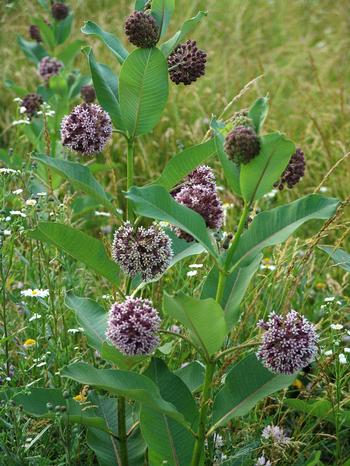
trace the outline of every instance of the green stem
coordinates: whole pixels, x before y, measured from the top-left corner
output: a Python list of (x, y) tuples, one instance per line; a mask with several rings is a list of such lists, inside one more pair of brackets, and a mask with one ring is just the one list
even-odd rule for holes
[(211, 390), (212, 382), (215, 370), (215, 362), (208, 362), (206, 368), (204, 386), (201, 399), (201, 406), (200, 411), (198, 432), (197, 437), (194, 448), (192, 457), (191, 466), (199, 466), (202, 453), (204, 448), (207, 412), (210, 401)]
[(126, 421), (126, 402), (125, 397), (118, 397), (118, 431), (119, 445), (121, 464), (123, 466), (128, 466), (128, 457), (127, 444)]
[(225, 272), (220, 271), (219, 275), (218, 286), (217, 284), (216, 301), (217, 303), (221, 304), (222, 299), (224, 291), (226, 279), (226, 275)]
[[(132, 139), (128, 139), (127, 162), (127, 191), (130, 191), (129, 190), (133, 184), (134, 172), (134, 140)], [(134, 215), (132, 205), (130, 200), (128, 198), (127, 203), (127, 219), (132, 222), (134, 219)]]
[(245, 203), (243, 211), (240, 220), (237, 231), (234, 237), (234, 239), (228, 251), (225, 262), (225, 269), (227, 272), (230, 268), (231, 263), (235, 252), (236, 252), (239, 242), (241, 236), (243, 232), (250, 209), (250, 204)]

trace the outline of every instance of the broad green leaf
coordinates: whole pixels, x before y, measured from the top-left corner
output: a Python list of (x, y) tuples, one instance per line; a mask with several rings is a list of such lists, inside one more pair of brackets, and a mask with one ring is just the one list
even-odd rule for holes
[(42, 39), (44, 43), (48, 48), (49, 50), (53, 50), (54, 49), (56, 45), (56, 41), (54, 31), (51, 25), (47, 24), (42, 18), (32, 18), (32, 20), (33, 24), (37, 26), (39, 28)]
[(240, 168), (240, 187), (242, 195), (246, 202), (250, 203), (261, 198), (265, 194), (271, 190), (275, 182), (277, 182), (288, 164), (292, 155), (295, 151), (295, 144), (280, 133), (272, 133), (265, 136), (261, 137), (261, 146), (260, 153), (251, 161), (247, 164), (242, 164)]
[(253, 121), (255, 130), (257, 134), (259, 134), (261, 130), (268, 113), (269, 107), (269, 99), (266, 97), (259, 97), (253, 104), (250, 108), (249, 111), (249, 116)]
[(95, 23), (91, 21), (87, 21), (84, 25), (81, 30), (85, 35), (91, 35), (95, 36), (101, 40), (117, 58), (120, 64), (123, 64), (124, 60), (128, 57), (128, 51), (124, 47), (117, 37), (112, 34), (105, 31), (101, 28)]
[(64, 48), (57, 56), (58, 59), (66, 66), (70, 65), (73, 61), (77, 55), (79, 53), (82, 46), (85, 45), (85, 42), (81, 40), (75, 40), (65, 47)]
[(175, 0), (152, 0), (151, 9), (151, 14), (156, 21), (159, 27), (160, 31), (160, 38), (165, 34), (172, 16), (174, 12), (175, 8)]
[(111, 203), (102, 187), (92, 175), (90, 172), (89, 168), (78, 163), (55, 158), (40, 154), (32, 159), (39, 161), (53, 170), (57, 173), (70, 181), (74, 187), (91, 196), (115, 215), (117, 216), (116, 211), (112, 203)]
[(333, 246), (320, 245), (319, 248), (320, 249), (328, 254), (333, 261), (334, 261), (335, 265), (340, 267), (344, 269), (345, 271), (350, 272), (350, 254), (345, 251), (345, 250), (333, 247)]
[[(322, 452), (320, 451), (315, 451), (311, 458), (306, 461), (308, 462), (304, 465), (307, 466), (322, 466), (325, 464), (320, 460)], [(347, 466), (345, 463), (343, 466)]]
[(240, 179), (240, 169), (238, 166), (228, 159), (227, 155), (224, 149), (224, 136), (220, 132), (218, 126), (218, 122), (212, 119), (211, 126), (214, 131), (216, 135), (215, 140), (217, 153), (224, 172), (224, 175), (230, 188), (237, 196), (241, 196)]
[(17, 406), (21, 405), (24, 411), (32, 416), (40, 418), (49, 418), (54, 419), (56, 415), (54, 411), (48, 409), (46, 404), (51, 403), (53, 407), (58, 406), (67, 406), (70, 415), (62, 414), (66, 420), (71, 423), (76, 423), (97, 428), (107, 431), (108, 428), (102, 417), (97, 414), (95, 408), (91, 406), (85, 405), (83, 410), (79, 402), (75, 401), (72, 397), (66, 400), (60, 390), (56, 389), (38, 388), (18, 388), (0, 392), (0, 399), (12, 399)]
[(73, 99), (79, 95), (81, 91), (82, 86), (89, 84), (91, 84), (91, 78), (90, 76), (82, 75), (78, 74), (75, 78), (74, 82), (70, 84), (69, 93), (69, 99)]
[(100, 275), (104, 276), (108, 280), (115, 286), (118, 287), (120, 281), (119, 272), (119, 268), (116, 263), (109, 258), (102, 242), (78, 230), (63, 224), (51, 222), (43, 222), (39, 224), (35, 230), (30, 231), (30, 236), (40, 241), (55, 245), (59, 249), (70, 255), (75, 259), (80, 261)]
[(64, 20), (56, 21), (55, 26), (55, 35), (57, 43), (58, 44), (62, 44), (67, 40), (70, 35), (72, 27), (74, 16), (73, 14), (69, 14)]
[[(142, 434), (148, 446), (149, 452), (149, 460), (151, 465), (163, 464), (165, 460), (169, 466), (188, 466), (190, 463), (195, 439), (191, 433), (176, 421), (161, 413), (153, 410), (147, 407), (143, 406), (141, 410), (140, 419)], [(179, 412), (181, 412), (188, 421), (193, 430), (197, 427), (198, 411), (194, 399), (189, 390), (179, 377), (170, 372), (164, 362), (159, 359), (153, 359), (145, 374), (158, 386), (162, 398), (174, 405)]]
[(180, 322), (190, 331), (192, 339), (196, 345), (200, 347), (207, 354), (212, 355), (220, 349), (228, 332), (225, 320), (225, 316), (221, 306), (212, 299), (201, 300), (187, 296), (181, 293), (172, 297), (165, 292), (163, 302), (163, 308), (165, 313), (176, 320)]
[(154, 183), (160, 185), (169, 190), (184, 179), (183, 178), (193, 171), (196, 167), (204, 162), (216, 153), (216, 139), (214, 138), (204, 143), (188, 148), (176, 155), (168, 162), (159, 178)]
[(194, 237), (213, 257), (217, 258), (217, 253), (213, 245), (207, 230), (204, 220), (199, 214), (192, 210), (177, 203), (165, 189), (160, 186), (154, 185), (141, 188), (132, 187), (126, 195), (127, 198), (133, 201), (133, 204), (136, 214), (150, 218), (167, 222), (185, 231)]
[(143, 11), (145, 7), (149, 0), (136, 0), (135, 3), (134, 10), (137, 11)]
[(262, 250), (266, 247), (275, 245), (283, 242), (299, 227), (308, 220), (318, 219), (325, 220), (331, 217), (335, 212), (339, 203), (337, 199), (331, 198), (327, 198), (317, 194), (311, 194), (288, 204), (261, 213), (256, 216), (248, 229), (243, 234), (231, 265), (237, 266), (241, 263), (246, 264), (251, 263), (252, 257)]
[(124, 125), (128, 132), (131, 138), (150, 132), (158, 122), (160, 118), (167, 101), (168, 95), (168, 68), (167, 63), (162, 53), (156, 48), (149, 49), (138, 49), (133, 51), (124, 62), (120, 72), (119, 89), (120, 107)]
[(172, 242), (172, 249), (174, 254), (171, 260), (170, 267), (174, 266), (178, 262), (184, 259), (193, 255), (198, 255), (204, 253), (205, 251), (204, 247), (200, 244), (196, 242), (188, 242), (182, 239), (178, 238), (174, 232), (166, 228), (166, 233), (170, 238)]
[[(229, 329), (237, 322), (239, 317), (240, 305), (250, 284), (251, 280), (259, 267), (262, 257), (261, 253), (256, 255), (250, 263), (243, 267), (238, 267), (226, 278), (223, 297), (221, 304), (225, 312), (226, 321)], [(206, 280), (204, 285), (201, 297), (203, 299), (210, 298), (215, 298), (218, 283), (219, 273), (216, 267), (213, 267)]]
[[(114, 465), (123, 466), (120, 460), (119, 453), (119, 443), (117, 439), (118, 433), (118, 418), (116, 414), (118, 407), (118, 400), (115, 398), (109, 398), (103, 397), (93, 392), (89, 395), (89, 400), (95, 407), (98, 414), (104, 421), (113, 435), (94, 428), (88, 428), (87, 439), (87, 444), (95, 453), (99, 461), (100, 466), (109, 466)], [(143, 439), (139, 428), (135, 428), (132, 433), (128, 436), (127, 443), (129, 464), (136, 466), (144, 466), (144, 457), (146, 445)], [(135, 423), (137, 421), (132, 414), (132, 409), (128, 403), (126, 406), (126, 427), (128, 432)]]
[(172, 52), (177, 45), (181, 43), (186, 36), (195, 30), (197, 26), (203, 18), (203, 17), (207, 16), (207, 12), (199, 11), (197, 15), (184, 22), (180, 30), (172, 37), (167, 41), (161, 45), (160, 49), (166, 57)]
[[(308, 401), (297, 399), (285, 399), (283, 403), (294, 410), (331, 422), (333, 424), (337, 423), (336, 422), (332, 405), (330, 401), (326, 399), (312, 400)], [(341, 410), (339, 414), (341, 423), (345, 426), (350, 428), (350, 410)]]
[(233, 418), (246, 415), (257, 403), (273, 393), (289, 386), (295, 378), (295, 375), (277, 375), (270, 372), (259, 362), (254, 354), (251, 354), (235, 365), (229, 372), (226, 377), (224, 386), (215, 397), (213, 409), (213, 418), (214, 424), (209, 431), (213, 432), (217, 427), (225, 425)]
[(41, 60), (41, 59), (49, 55), (48, 53), (39, 43), (35, 42), (31, 42), (27, 41), (20, 36), (17, 36), (17, 41), (19, 45), (19, 46), (27, 58), (37, 65)]
[(132, 372), (110, 369), (97, 369), (85, 363), (73, 363), (66, 367), (61, 371), (61, 375), (74, 380), (80, 383), (89, 385), (104, 389), (115, 395), (124, 396), (128, 399), (140, 402), (143, 405), (165, 414), (176, 420), (184, 425), (188, 424), (183, 415), (177, 411), (173, 405), (165, 401), (161, 396), (158, 388), (151, 379), (143, 375)]
[(114, 125), (118, 129), (122, 130), (124, 129), (118, 97), (118, 81), (112, 70), (106, 65), (97, 62), (91, 48), (86, 48), (85, 51), (89, 64), (92, 78), (97, 98), (100, 104), (110, 116)]
[(195, 392), (199, 390), (204, 383), (205, 371), (205, 366), (198, 361), (193, 361), (176, 370), (174, 373), (182, 379), (182, 380), (187, 386), (191, 392)]

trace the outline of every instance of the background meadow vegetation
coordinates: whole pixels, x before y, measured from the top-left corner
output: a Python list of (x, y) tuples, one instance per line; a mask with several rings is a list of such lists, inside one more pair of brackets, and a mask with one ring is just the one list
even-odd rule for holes
[[(208, 16), (192, 36), (209, 55), (206, 76), (188, 88), (171, 86), (169, 102), (160, 122), (151, 135), (139, 138), (136, 149), (135, 183), (140, 185), (157, 177), (168, 160), (183, 147), (199, 143), (206, 134), (211, 114), (218, 115), (235, 98), (226, 117), (234, 111), (247, 107), (259, 96), (269, 94), (270, 111), (266, 126), (266, 133), (277, 128), (286, 133), (304, 150), (307, 160), (307, 172), (302, 182), (292, 191), (285, 191), (263, 198), (260, 207), (269, 208), (315, 191), (345, 200), (349, 197), (350, 173), (349, 141), (350, 137), (350, 1), (344, 0), (176, 0), (177, 8), (167, 36), (174, 34), (177, 25), (201, 9), (208, 11)], [(13, 239), (13, 260), (10, 278), (7, 283), (12, 298), (6, 309), (10, 339), (9, 348), (13, 375), (10, 381), (1, 373), (1, 382), (13, 387), (31, 384), (68, 388), (68, 381), (59, 377), (58, 370), (72, 361), (83, 360), (93, 363), (99, 359), (88, 346), (71, 310), (64, 305), (65, 292), (72, 289), (80, 296), (92, 297), (107, 309), (113, 300), (108, 283), (65, 255), (27, 238), (25, 233)], [(297, 236), (275, 249), (273, 255), (266, 251), (264, 265), (251, 284), (239, 325), (235, 329), (237, 340), (243, 342), (255, 334), (255, 323), (270, 311), (294, 308), (318, 324), (322, 349), (337, 351), (337, 345), (350, 347), (350, 336), (341, 336), (329, 326), (338, 322), (350, 331), (349, 274), (337, 266), (317, 247), (318, 243), (335, 245), (349, 251), (350, 208), (347, 203), (337, 217), (319, 236), (320, 223), (308, 223), (299, 230)], [(277, 465), (350, 464), (350, 415), (341, 427), (341, 433), (327, 420), (290, 409), (283, 402), (283, 395), (260, 404), (248, 415), (221, 431), (222, 442), (217, 442), (218, 464), (235, 465), (254, 465), (253, 459), (243, 460), (245, 450), (257, 451), (262, 428), (268, 424), (282, 425), (293, 434), (293, 448), (280, 453)], [(86, 446), (84, 429), (67, 427), (58, 418), (54, 423), (28, 418), (19, 409), (0, 408), (0, 465), (66, 465), (68, 447), (72, 465), (97, 465), (93, 452)], [(27, 37), (31, 17), (37, 14), (37, 3), (30, 0), (0, 2), (1, 75), (33, 92), (39, 82), (35, 67), (24, 57), (16, 42), (17, 33)], [(134, 2), (127, 0), (71, 0), (69, 4), (75, 14), (73, 39), (79, 38), (91, 45), (99, 61), (113, 67), (117, 66), (101, 43), (81, 34), (80, 29), (85, 20), (92, 20), (108, 31), (115, 33), (126, 43), (122, 25)], [(340, 392), (342, 408), (350, 410), (349, 370), (350, 358), (348, 353), (348, 364), (340, 366), (336, 359), (322, 357), (318, 368), (301, 376), (292, 390), (295, 398), (322, 397), (334, 403)], [(32, 228), (38, 220), (52, 213), (51, 219), (73, 225), (103, 239), (108, 251), (116, 224), (114, 219), (90, 214), (83, 217), (75, 216), (70, 203), (73, 192), (66, 191), (57, 199), (42, 199), (36, 207), (29, 208), (25, 228)], [(17, 126), (12, 126), (18, 110), (12, 93), (2, 82), (0, 96), (0, 158), (6, 167), (10, 156), (22, 159), (27, 174), (15, 179), (11, 189), (22, 189), (28, 194), (31, 145)], [(204, 255), (181, 263), (152, 288), (153, 302), (159, 305), (161, 285), (166, 290), (169, 285), (190, 294), (200, 289), (210, 264)], [(113, 172), (96, 173), (111, 193), (125, 188), (126, 161), (124, 140), (116, 135), (105, 153), (106, 162)], [(227, 228), (232, 230), (238, 221), (239, 201), (227, 193), (219, 164), (212, 161), (227, 214)], [(163, 351), (169, 353), (174, 370), (189, 358), (179, 344), (163, 346)], [(23, 288), (48, 288), (50, 292), (49, 300), (23, 300), (19, 292)], [(85, 56), (79, 54), (76, 67), (89, 74)], [(32, 350), (23, 350), (23, 342), (29, 338), (37, 339), (38, 345)], [(24, 315), (42, 314), (42, 319), (28, 323)], [(52, 338), (47, 338), (47, 322), (54, 322)], [(82, 387), (70, 385), (71, 396), (77, 395)], [(189, 267), (194, 261), (205, 266), (197, 269)], [(232, 457), (233, 450), (244, 452), (236, 458)], [(4, 354), (0, 353), (1, 367), (5, 366)], [(20, 207), (16, 198), (11, 207)], [(335, 460), (335, 447), (341, 450)]]

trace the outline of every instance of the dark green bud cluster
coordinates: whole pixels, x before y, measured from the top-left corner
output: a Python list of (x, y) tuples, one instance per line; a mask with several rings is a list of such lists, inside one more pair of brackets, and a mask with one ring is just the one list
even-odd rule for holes
[(141, 48), (149, 48), (154, 47), (157, 43), (159, 39), (159, 28), (155, 20), (151, 15), (141, 11), (135, 11), (126, 19), (125, 26), (125, 32), (128, 37), (129, 41), (134, 45)]
[(249, 117), (248, 112), (247, 110), (242, 110), (237, 112), (233, 115), (232, 120), (233, 129), (238, 127), (239, 126), (254, 128), (254, 124), (252, 119)]
[(247, 164), (252, 160), (259, 154), (260, 150), (260, 139), (252, 127), (241, 126), (237, 126), (226, 136), (224, 145), (225, 151), (230, 159), (231, 160), (238, 165), (243, 164)]

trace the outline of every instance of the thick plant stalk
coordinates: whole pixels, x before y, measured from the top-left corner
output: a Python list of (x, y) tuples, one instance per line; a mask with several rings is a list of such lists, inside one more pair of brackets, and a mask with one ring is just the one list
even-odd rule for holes
[(243, 211), (240, 220), (237, 231), (234, 237), (234, 239), (228, 251), (225, 263), (225, 269), (228, 273), (235, 251), (236, 252), (239, 242), (241, 236), (243, 232), (249, 213), (250, 208), (250, 204), (245, 203)]
[(126, 421), (126, 402), (125, 397), (118, 397), (118, 431), (119, 445), (121, 465), (124, 466), (128, 466), (128, 455), (127, 444)]
[[(134, 172), (134, 140), (132, 139), (128, 139), (127, 161), (127, 190), (129, 190), (133, 184)], [(134, 215), (131, 203), (131, 202), (128, 198), (127, 203), (127, 218), (131, 223), (134, 219)]]
[(202, 452), (204, 447), (206, 422), (208, 408), (210, 401), (211, 391), (213, 378), (215, 371), (215, 362), (211, 361), (206, 364), (206, 370), (204, 386), (201, 399), (201, 404), (199, 422), (198, 433), (193, 452), (191, 466), (198, 466), (200, 462)]

